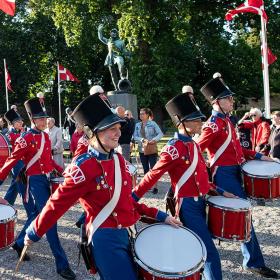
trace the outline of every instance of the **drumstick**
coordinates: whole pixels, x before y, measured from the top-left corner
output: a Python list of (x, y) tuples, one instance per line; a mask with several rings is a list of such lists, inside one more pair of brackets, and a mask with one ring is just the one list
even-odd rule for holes
[(15, 270), (15, 272), (17, 272), (22, 261), (23, 261), (24, 257), (25, 256), (29, 245), (25, 245), (21, 253), (21, 255), (17, 263)]

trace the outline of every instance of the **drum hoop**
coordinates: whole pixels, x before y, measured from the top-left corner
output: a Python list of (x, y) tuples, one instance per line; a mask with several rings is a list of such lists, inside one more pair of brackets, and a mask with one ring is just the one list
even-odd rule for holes
[(248, 239), (242, 239), (226, 238), (220, 237), (213, 234), (211, 234), (213, 237), (218, 239), (222, 241), (227, 241), (242, 242), (249, 242), (251, 239), (251, 234), (250, 234)]
[[(229, 207), (227, 206), (223, 206), (215, 204), (214, 203), (209, 201), (208, 199), (206, 203), (210, 206), (214, 206), (212, 207), (217, 208), (223, 210), (229, 210), (233, 212), (245, 212), (250, 211), (251, 213), (252, 209), (252, 205), (250, 204), (251, 205), (247, 208), (237, 208), (239, 209)], [(247, 200), (239, 198), (242, 200), (247, 201)]]
[[(5, 219), (0, 220), (0, 224), (4, 224), (11, 221), (15, 221), (17, 217), (17, 211), (13, 206), (9, 205), (8, 206), (12, 208), (14, 208), (12, 209), (16, 212), (13, 214), (14, 215), (10, 217)], [(6, 204), (1, 204), (4, 205)]]
[[(135, 246), (133, 246), (133, 255), (134, 259), (138, 265), (154, 276), (164, 278), (170, 279), (170, 277), (177, 279), (178, 277), (178, 279), (182, 277), (189, 276), (197, 272), (204, 266), (207, 256), (207, 252), (204, 244), (199, 236), (191, 230), (183, 226), (179, 226), (179, 227), (184, 229), (193, 234), (198, 240), (201, 246), (202, 250), (202, 257), (198, 264), (192, 268), (183, 272), (173, 273), (175, 272), (164, 272), (165, 274), (161, 271), (155, 269), (149, 266), (139, 259), (135, 250)], [(167, 225), (163, 223), (155, 223), (143, 228), (138, 232), (134, 240), (138, 239), (137, 238), (141, 233), (143, 231), (150, 227), (152, 227), (158, 225)]]
[(252, 174), (244, 170), (243, 171), (243, 166), (247, 164), (247, 163), (248, 162), (244, 163), (241, 165), (241, 169), (242, 173), (249, 176), (249, 177), (263, 179), (272, 179), (279, 178), (280, 176), (280, 174), (276, 175), (278, 174), (275, 174), (270, 176), (260, 175)]

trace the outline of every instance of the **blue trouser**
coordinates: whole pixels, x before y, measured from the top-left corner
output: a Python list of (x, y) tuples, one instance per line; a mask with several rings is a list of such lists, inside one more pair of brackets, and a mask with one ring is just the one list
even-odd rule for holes
[[(30, 191), (33, 197), (35, 202), (36, 210), (40, 213), (45, 205), (50, 196), (50, 184), (48, 179), (46, 175), (34, 175), (29, 177), (29, 183)], [(69, 266), (68, 260), (62, 247), (59, 240), (57, 230), (57, 224), (56, 224), (48, 230), (46, 234), (47, 240), (50, 246), (52, 252), (55, 258), (57, 273)], [(17, 244), (21, 247), (25, 246), (24, 245), (24, 237), (17, 240)], [(30, 225), (31, 221), (27, 221), (24, 228), (26, 228)]]
[(14, 205), (16, 199), (19, 192), (18, 183), (17, 178), (21, 170), (24, 166), (24, 164), (22, 160), (20, 160), (15, 166), (12, 170), (12, 180), (9, 188), (4, 198), (4, 199), (8, 201), (10, 205)]
[(139, 153), (140, 157), (140, 160), (142, 164), (144, 173), (145, 174), (156, 164), (157, 160), (157, 154), (145, 155), (143, 154), (145, 153)]
[(10, 186), (4, 198), (8, 201), (10, 205), (13, 205), (16, 199), (18, 192), (22, 198), (23, 205), (25, 209), (27, 217), (27, 221), (21, 231), (17, 237), (17, 241), (18, 240), (25, 237), (25, 231), (27, 227), (27, 224), (31, 223), (33, 219), (37, 216), (38, 212), (36, 210), (33, 198), (30, 195), (30, 199), (26, 203), (24, 200), (26, 189), (26, 185), (25, 185), (20, 181), (22, 180), (17, 180), (17, 178), (21, 170), (24, 166), (24, 164), (22, 160), (20, 160), (12, 170), (12, 181)]
[[(226, 191), (230, 192), (239, 197), (247, 200), (247, 197), (242, 186), (241, 170), (240, 166), (235, 166), (222, 166), (218, 167), (214, 177), (214, 183), (219, 187)], [(250, 267), (259, 268), (265, 266), (263, 257), (254, 229), (252, 224), (251, 234), (251, 238), (249, 242), (242, 243), (241, 249), (243, 256), (243, 268)]]
[(102, 280), (137, 280), (137, 273), (136, 266), (133, 260), (130, 244), (128, 232), (126, 229), (104, 228), (100, 228), (94, 233), (92, 241), (93, 247), (92, 253), (94, 261), (100, 276)]
[(201, 238), (205, 245), (207, 252), (207, 257), (204, 269), (204, 277), (208, 280), (221, 280), (222, 278), (221, 263), (219, 255), (207, 226), (206, 221), (206, 212), (205, 210), (206, 206), (205, 199), (200, 197), (196, 202), (193, 198), (184, 198), (181, 206), (180, 213), (180, 219), (184, 226), (193, 231)]

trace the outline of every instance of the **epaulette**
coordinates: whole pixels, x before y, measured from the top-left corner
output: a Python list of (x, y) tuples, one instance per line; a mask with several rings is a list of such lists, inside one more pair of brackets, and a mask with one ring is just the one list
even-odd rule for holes
[(167, 145), (173, 145), (174, 146), (177, 141), (178, 141), (180, 140), (176, 138), (172, 138), (168, 140), (170, 141), (167, 142)]
[(85, 153), (80, 155), (75, 159), (74, 164), (78, 166), (79, 166), (83, 163), (93, 157), (89, 154), (87, 153)]
[(214, 122), (215, 123), (217, 119), (217, 116), (211, 116), (209, 120), (209, 122)]
[(169, 154), (169, 155), (173, 161), (179, 157), (179, 153), (176, 147), (175, 148), (175, 144), (177, 141), (181, 141), (181, 140), (174, 138), (173, 138), (169, 140), (166, 145), (162, 148), (161, 153), (165, 153)]
[(21, 137), (24, 137), (29, 134), (33, 134), (32, 133), (31, 131), (26, 131), (21, 133)]

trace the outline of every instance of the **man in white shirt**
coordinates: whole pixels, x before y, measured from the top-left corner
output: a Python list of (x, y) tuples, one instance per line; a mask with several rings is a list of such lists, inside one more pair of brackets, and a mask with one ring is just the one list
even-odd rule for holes
[(47, 127), (46, 131), (49, 135), (51, 142), (51, 146), (53, 158), (55, 162), (63, 168), (64, 168), (63, 153), (63, 145), (62, 130), (56, 126), (55, 125), (55, 119), (53, 118), (48, 118), (47, 121)]

